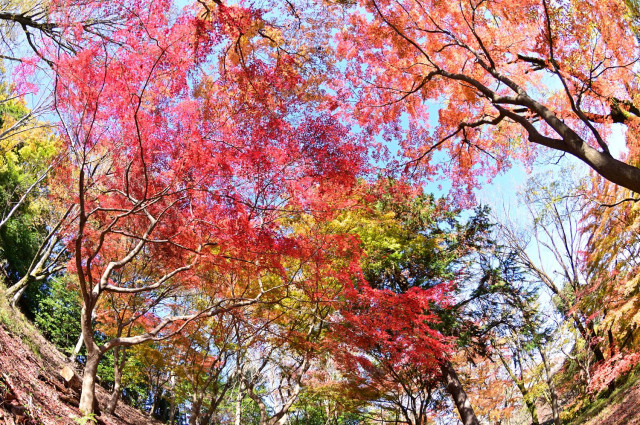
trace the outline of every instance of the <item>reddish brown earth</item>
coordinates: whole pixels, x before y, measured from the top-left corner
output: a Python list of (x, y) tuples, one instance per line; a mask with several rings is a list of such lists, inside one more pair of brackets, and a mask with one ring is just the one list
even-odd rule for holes
[[(49, 425), (77, 425), (76, 419), (81, 416), (76, 404), (71, 401), (69, 390), (65, 390), (63, 378), (58, 374), (64, 365), (73, 367), (60, 352), (18, 314), (13, 318), (16, 324), (11, 332), (4, 324), (0, 323), (0, 425), (34, 425), (38, 424)], [(110, 425), (160, 425), (160, 422), (150, 419), (143, 413), (121, 402), (118, 406), (115, 416), (103, 413), (97, 417), (99, 424)], [(101, 407), (107, 406), (108, 392), (100, 386), (96, 391)], [(37, 348), (38, 354), (34, 354), (29, 346)], [(30, 341), (28, 345), (23, 341)]]

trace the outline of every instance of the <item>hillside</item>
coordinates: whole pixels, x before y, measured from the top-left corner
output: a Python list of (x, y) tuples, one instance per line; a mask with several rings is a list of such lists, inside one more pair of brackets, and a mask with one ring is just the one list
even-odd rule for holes
[(576, 424), (581, 423), (585, 425), (615, 425), (619, 424), (634, 425), (640, 424), (640, 385), (636, 384), (634, 386), (621, 392), (614, 398), (612, 402), (603, 406), (599, 413), (594, 416), (586, 422), (576, 422)]
[(636, 367), (636, 370), (626, 377), (611, 394), (605, 397), (599, 397), (587, 406), (569, 425), (616, 425), (620, 424), (631, 425), (640, 425), (640, 369)]
[[(0, 309), (0, 425), (34, 425), (38, 424), (49, 425), (75, 425), (79, 423), (80, 413), (76, 406), (69, 400), (59, 372), (64, 366), (72, 366), (60, 352), (38, 332), (36, 328), (25, 319), (23, 315), (11, 310), (3, 300)], [(99, 424), (110, 425), (160, 425), (158, 421), (151, 419), (141, 412), (120, 402), (114, 416), (103, 413), (97, 417)], [(97, 393), (101, 408), (106, 405), (108, 398), (108, 391), (98, 386)]]

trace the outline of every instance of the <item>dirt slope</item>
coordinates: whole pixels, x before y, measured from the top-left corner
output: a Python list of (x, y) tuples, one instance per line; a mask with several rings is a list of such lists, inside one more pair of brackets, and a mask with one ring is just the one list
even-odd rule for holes
[[(63, 355), (20, 315), (3, 305), (0, 310), (0, 425), (15, 425), (19, 424), (32, 425), (40, 424), (49, 425), (78, 425), (77, 419), (81, 416), (76, 404), (71, 401), (59, 372), (65, 365), (70, 366)], [(151, 419), (141, 412), (120, 402), (114, 416), (102, 413), (98, 418), (98, 423), (106, 425), (160, 425), (160, 422)], [(96, 392), (101, 406), (106, 406), (109, 394), (100, 386)]]

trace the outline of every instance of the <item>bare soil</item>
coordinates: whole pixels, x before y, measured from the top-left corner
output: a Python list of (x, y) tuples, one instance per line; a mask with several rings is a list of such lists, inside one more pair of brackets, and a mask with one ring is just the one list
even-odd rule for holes
[[(12, 314), (9, 319), (13, 325), (9, 327), (0, 322), (0, 425), (78, 425), (81, 415), (59, 372), (64, 366), (75, 367), (19, 313), (2, 306), (6, 321), (6, 313)], [(150, 418), (144, 413), (120, 401), (114, 415), (103, 413), (96, 417), (99, 424), (108, 425), (160, 425), (161, 423)], [(107, 405), (109, 394), (104, 388), (98, 386), (97, 395), (101, 409)]]

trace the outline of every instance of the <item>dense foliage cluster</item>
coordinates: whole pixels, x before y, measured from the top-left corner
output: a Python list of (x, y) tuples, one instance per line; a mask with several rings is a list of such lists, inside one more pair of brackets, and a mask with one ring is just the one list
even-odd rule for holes
[[(391, 0), (194, 1), (148, 0), (9, 0), (0, 4), (0, 266), (7, 299), (37, 324), (44, 335), (83, 369), (79, 411), (93, 421), (98, 383), (112, 391), (105, 413), (125, 401), (168, 423), (258, 425), (403, 423), (413, 425), (460, 420), (466, 425), (504, 421), (561, 424), (634, 373), (640, 361), (640, 202), (640, 96), (638, 74), (640, 5), (634, 0), (487, 1)], [(476, 189), (517, 162), (535, 173), (521, 192), (515, 218), (476, 204)], [(568, 154), (565, 168), (549, 164)]]

